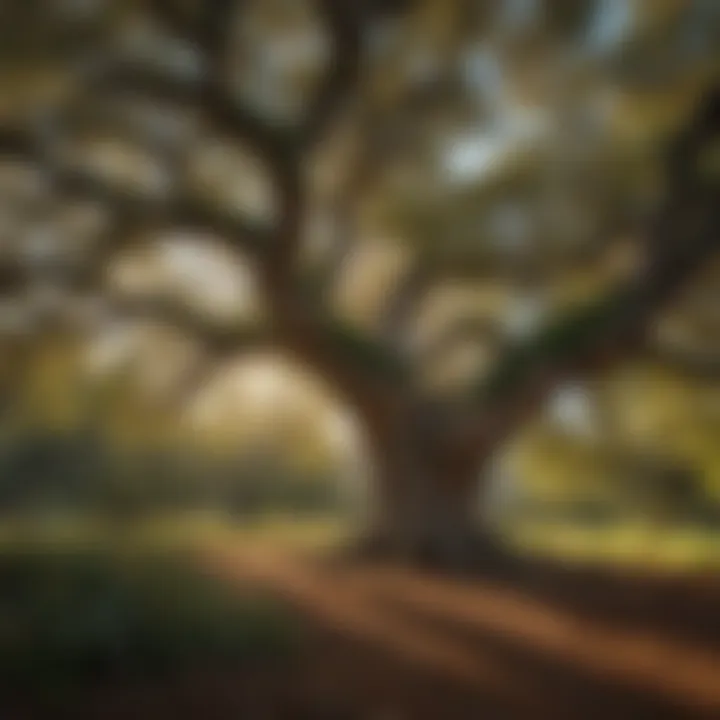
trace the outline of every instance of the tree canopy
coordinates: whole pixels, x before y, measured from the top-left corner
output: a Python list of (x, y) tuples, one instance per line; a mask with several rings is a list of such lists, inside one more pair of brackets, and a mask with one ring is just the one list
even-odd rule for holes
[(77, 0), (6, 5), (0, 12), (0, 201), (4, 340), (24, 367), (23, 350), (52, 333), (74, 333), (86, 349), (110, 329), (143, 323), (154, 346), (170, 334), (176, 343), (164, 356), (174, 407), (186, 407), (219, 366), (257, 348), (278, 348), (315, 374), (362, 419), (379, 447), (390, 426), (411, 428), (416, 444), (474, 468), (541, 411), (558, 387), (585, 381), (633, 359), (682, 378), (688, 389), (716, 387), (720, 359), (717, 249), (720, 7), (704, 0), (394, 1), (184, 0)]

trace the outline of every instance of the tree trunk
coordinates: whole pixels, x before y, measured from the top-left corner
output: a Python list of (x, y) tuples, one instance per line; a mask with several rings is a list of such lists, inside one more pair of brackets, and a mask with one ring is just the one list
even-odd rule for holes
[(485, 565), (497, 554), (483, 524), (478, 491), (481, 467), (477, 463), (460, 469), (451, 457), (439, 462), (436, 453), (429, 452), (428, 444), (418, 439), (413, 443), (385, 447), (377, 462), (374, 480), (377, 506), (369, 534), (361, 545), (367, 553), (375, 557), (440, 568), (458, 570)]

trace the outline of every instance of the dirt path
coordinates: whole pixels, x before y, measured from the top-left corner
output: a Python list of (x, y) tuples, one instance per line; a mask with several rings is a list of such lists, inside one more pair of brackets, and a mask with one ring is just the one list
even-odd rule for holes
[[(574, 615), (546, 600), (538, 600), (503, 585), (432, 578), (405, 570), (354, 566), (332, 566), (303, 557), (271, 552), (213, 551), (206, 560), (212, 570), (235, 582), (256, 584), (290, 602), (306, 619), (314, 639), (301, 672), (294, 681), (300, 689), (337, 696), (359, 714), (346, 717), (395, 720), (423, 718), (463, 719), (481, 718), (703, 718), (720, 717), (720, 653), (647, 632), (629, 630)], [(372, 715), (387, 706), (389, 714)]]
[[(701, 611), (693, 618), (688, 604), (672, 601), (672, 588), (642, 578), (637, 584), (609, 576), (598, 584), (573, 576), (564, 589), (563, 579), (544, 568), (531, 578), (466, 580), (442, 578), (403, 569), (324, 561), (310, 554), (258, 548), (240, 549), (223, 545), (204, 549), (199, 560), (208, 572), (237, 587), (239, 595), (254, 589), (290, 604), (304, 622), (299, 655), (290, 664), (225, 671), (192, 672), (188, 677), (94, 688), (77, 701), (68, 698), (59, 709), (40, 715), (12, 711), (1, 719), (145, 720), (416, 720), (707, 720), (720, 718), (720, 634), (711, 619), (720, 593), (717, 581), (678, 584), (676, 598), (698, 597)], [(690, 620), (709, 619), (707, 636), (683, 635), (680, 619), (691, 614)], [(610, 607), (610, 614), (581, 612), (577, 601), (590, 599), (594, 610)], [(638, 607), (648, 608), (647, 619), (638, 615)], [(670, 633), (667, 620), (674, 618), (678, 621)], [(645, 587), (647, 598), (637, 595)]]

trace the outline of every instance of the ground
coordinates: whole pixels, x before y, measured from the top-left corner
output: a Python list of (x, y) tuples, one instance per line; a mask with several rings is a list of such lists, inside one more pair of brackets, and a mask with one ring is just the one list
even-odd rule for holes
[[(161, 683), (96, 687), (66, 709), (69, 717), (108, 720), (124, 718), (248, 718), (254, 720), (448, 720), (548, 718), (692, 719), (720, 717), (720, 582), (709, 575), (673, 576), (563, 567), (555, 563), (522, 563), (499, 575), (469, 578), (442, 577), (394, 567), (367, 564), (319, 554), (314, 541), (289, 543), (273, 532), (274, 542), (248, 542), (245, 535), (208, 534), (191, 549), (194, 560), (207, 572), (243, 592), (250, 585), (288, 603), (302, 623), (303, 638), (299, 657), (289, 666), (270, 670), (199, 673)], [(35, 718), (31, 709), (16, 707), (2, 717)], [(51, 717), (64, 717), (61, 707)]]

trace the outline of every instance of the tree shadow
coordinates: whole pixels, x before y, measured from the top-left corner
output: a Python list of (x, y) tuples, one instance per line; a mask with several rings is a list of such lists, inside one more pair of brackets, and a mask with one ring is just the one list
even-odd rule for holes
[(711, 650), (720, 650), (720, 577), (711, 573), (668, 576), (649, 571), (641, 573), (622, 569), (574, 566), (552, 561), (511, 558), (505, 567), (490, 575), (499, 582), (515, 588), (533, 597), (564, 608), (569, 613), (606, 622), (618, 627), (657, 633), (698, 645)]
[(604, 720), (610, 717), (637, 720), (686, 720), (715, 717), (715, 711), (710, 710), (706, 712), (691, 705), (662, 697), (650, 691), (633, 688), (597, 672), (590, 672), (572, 663), (551, 656), (541, 648), (536, 647), (521, 638), (498, 634), (490, 627), (483, 629), (451, 616), (433, 616), (387, 599), (388, 607), (411, 617), (422, 625), (486, 654), (491, 655), (498, 664), (514, 668), (519, 680), (517, 690), (538, 706), (534, 717), (562, 717)]
[[(717, 680), (720, 675), (720, 661), (715, 637), (688, 640), (696, 618), (688, 618), (697, 588), (679, 583), (676, 590), (685, 604), (661, 596), (668, 579), (638, 583), (604, 572), (572, 572), (567, 568), (550, 568), (514, 561), (503, 568), (499, 563), (481, 577), (476, 574), (421, 573), (387, 565), (355, 569), (355, 587), (401, 619), (451, 643), (456, 642), (470, 652), (491, 656), (498, 667), (509, 668), (522, 679), (518, 684), (524, 693), (551, 699), (551, 703), (578, 709), (571, 717), (628, 717), (639, 718), (716, 717), (720, 703)], [(666, 632), (664, 611), (670, 615), (674, 632)], [(561, 573), (561, 583), (551, 569)]]

